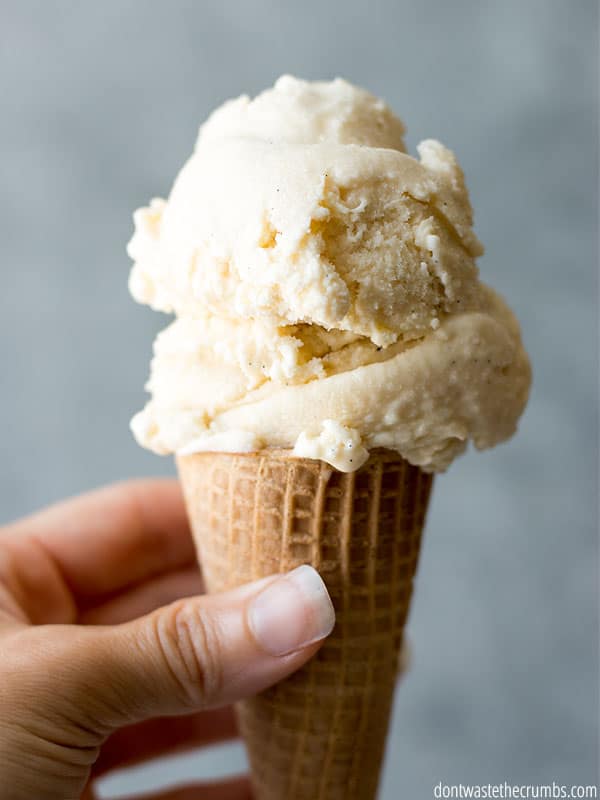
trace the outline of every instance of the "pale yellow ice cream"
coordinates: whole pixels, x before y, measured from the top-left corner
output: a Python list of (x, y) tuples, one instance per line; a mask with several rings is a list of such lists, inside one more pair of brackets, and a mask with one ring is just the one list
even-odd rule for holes
[(135, 262), (129, 283), (134, 298), (177, 317), (157, 338), (149, 385), (151, 400), (131, 423), (138, 442), (160, 453), (207, 450), (244, 452), (268, 446), (291, 448), (299, 456), (322, 459), (347, 472), (360, 467), (372, 447), (389, 447), (425, 470), (443, 470), (471, 439), (478, 448), (490, 447), (512, 435), (526, 402), (531, 375), (516, 321), (504, 303), (479, 281), (475, 258), (483, 251), (472, 230), (472, 213), (462, 173), (452, 153), (433, 139), (419, 144), (419, 162), (404, 152), (403, 126), (381, 100), (338, 79), (328, 83), (308, 83), (286, 76), (251, 102), (246, 96), (225, 104), (202, 126), (194, 154), (179, 174), (168, 201), (157, 200), (135, 214), (136, 229), (128, 250)]

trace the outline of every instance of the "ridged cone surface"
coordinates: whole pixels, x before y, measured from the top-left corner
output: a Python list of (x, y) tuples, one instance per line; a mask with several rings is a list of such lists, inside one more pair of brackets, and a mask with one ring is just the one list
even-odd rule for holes
[(336, 611), (336, 628), (314, 658), (294, 675), (254, 698), (238, 704), (239, 723), (248, 752), (256, 800), (374, 800), (384, 751), (404, 627), (410, 602), (432, 478), (388, 450), (374, 451), (366, 464), (355, 473), (341, 473), (321, 461), (294, 458), (288, 450), (267, 450), (248, 454), (202, 453), (177, 458), (191, 523), (208, 591), (221, 591), (277, 572), (286, 572), (302, 564), (312, 564), (325, 580)]

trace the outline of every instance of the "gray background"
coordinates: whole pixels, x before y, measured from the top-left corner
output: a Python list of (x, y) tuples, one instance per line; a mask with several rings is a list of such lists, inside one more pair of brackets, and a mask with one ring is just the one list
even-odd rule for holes
[[(409, 146), (435, 135), (455, 150), (464, 166), (476, 211), (476, 228), (488, 251), (481, 263), (483, 278), (505, 293), (520, 318), (534, 367), (534, 390), (517, 439), (491, 453), (465, 455), (437, 482), (410, 625), (414, 666), (399, 689), (381, 798), (430, 798), (435, 782), (593, 782), (596, 775), (598, 730), (596, 316), (596, 3), (591, 0), (361, 2), (353, 0), (166, 2), (152, 0), (13, 2), (0, 1), (0, 199), (2, 412), (1, 518), (7, 520), (60, 497), (126, 476), (172, 473), (171, 463), (138, 449), (128, 432), (128, 418), (141, 406), (152, 338), (167, 319), (133, 304), (125, 290), (129, 266), (124, 247), (132, 231), (131, 212), (154, 195), (164, 195), (192, 147), (199, 122), (224, 98), (268, 87), (282, 71), (313, 79), (341, 75), (385, 97), (407, 123)], [(106, 797), (178, 775), (234, 771), (243, 764), (240, 747), (230, 748), (106, 781)]]

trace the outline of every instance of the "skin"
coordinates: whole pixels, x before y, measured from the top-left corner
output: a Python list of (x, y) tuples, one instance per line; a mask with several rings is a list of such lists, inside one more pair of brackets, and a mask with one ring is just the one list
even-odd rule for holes
[[(115, 769), (237, 736), (231, 702), (253, 694), (293, 672), (316, 652), (320, 642), (279, 658), (265, 652), (251, 634), (246, 615), (248, 604), (269, 579), (221, 595), (201, 596), (202, 584), (178, 483), (168, 480), (124, 482), (59, 504), (0, 529), (0, 782), (2, 800), (95, 800), (94, 781)], [(140, 800), (240, 800), (252, 797), (246, 776), (225, 782), (188, 786), (157, 794), (140, 796)]]

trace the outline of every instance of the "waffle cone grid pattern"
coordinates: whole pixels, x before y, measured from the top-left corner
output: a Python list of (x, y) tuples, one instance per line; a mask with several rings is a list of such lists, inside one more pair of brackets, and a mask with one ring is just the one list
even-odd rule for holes
[(238, 704), (239, 725), (247, 748), (257, 800), (373, 800), (376, 795), (398, 667), (403, 631), (409, 607), (432, 478), (388, 450), (374, 451), (366, 464), (355, 473), (341, 473), (321, 461), (293, 458), (288, 451), (269, 450), (249, 454), (201, 453), (177, 459), (189, 514), (208, 591), (220, 591), (304, 564), (314, 565), (326, 583), (336, 611), (336, 628), (314, 658), (298, 672), (255, 698)]

